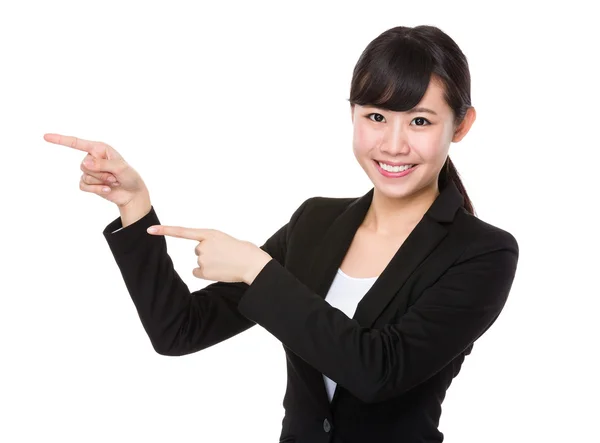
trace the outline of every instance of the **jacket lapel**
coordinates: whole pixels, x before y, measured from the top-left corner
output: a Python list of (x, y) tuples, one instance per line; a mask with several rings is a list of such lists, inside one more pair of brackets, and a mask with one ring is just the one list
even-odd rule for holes
[[(444, 224), (452, 221), (457, 210), (463, 203), (463, 198), (454, 183), (450, 182), (442, 191), (390, 261), (388, 265), (358, 305), (353, 318), (363, 327), (372, 327), (378, 317), (385, 309), (420, 263), (431, 253), (447, 234), (448, 230)], [(316, 251), (308, 275), (310, 279), (305, 283), (320, 296), (325, 297), (348, 250), (356, 232), (363, 221), (372, 201), (374, 189), (372, 188), (368, 193), (352, 202), (344, 212), (334, 220)]]

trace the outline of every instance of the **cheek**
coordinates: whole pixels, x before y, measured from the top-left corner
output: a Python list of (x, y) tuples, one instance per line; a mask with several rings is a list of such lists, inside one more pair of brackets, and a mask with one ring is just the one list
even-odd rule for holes
[(436, 162), (436, 159), (441, 156), (445, 158), (448, 148), (448, 143), (445, 142), (444, 134), (432, 131), (428, 133), (416, 134), (415, 135), (410, 142), (413, 149), (417, 150), (421, 158), (427, 161)]
[(362, 153), (367, 152), (376, 147), (379, 142), (382, 136), (378, 134), (359, 124), (355, 124), (353, 132), (353, 145), (354, 151)]

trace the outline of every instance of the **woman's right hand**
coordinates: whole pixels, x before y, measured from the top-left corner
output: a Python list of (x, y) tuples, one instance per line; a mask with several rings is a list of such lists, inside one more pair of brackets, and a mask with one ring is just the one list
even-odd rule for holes
[[(44, 135), (44, 139), (49, 142), (70, 147), (87, 153), (80, 167), (83, 173), (81, 177), (79, 186), (82, 191), (94, 193), (114, 203), (120, 208), (124, 207), (135, 199), (147, 196), (148, 191), (141, 177), (123, 158), (114, 148), (102, 142), (95, 142), (58, 134), (49, 133)], [(91, 160), (92, 164), (86, 164)]]

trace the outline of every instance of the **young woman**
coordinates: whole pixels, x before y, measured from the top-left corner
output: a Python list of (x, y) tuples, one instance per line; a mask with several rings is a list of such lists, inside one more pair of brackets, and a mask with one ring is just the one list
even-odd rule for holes
[[(98, 194), (118, 205), (121, 213), (103, 232), (155, 350), (164, 355), (185, 355), (222, 342), (258, 323), (280, 340), (287, 355), (288, 378), (280, 442), (443, 442), (438, 426), (445, 393), (477, 339), (495, 322), (507, 299), (517, 267), (519, 245), (510, 233), (478, 219), (448, 154), (450, 143), (462, 140), (475, 120), (475, 112), (470, 100), (470, 76), (466, 58), (452, 39), (435, 26), (389, 28), (369, 44), (355, 66), (349, 101), (354, 130), (353, 147), (355, 157), (373, 184), (372, 190), (357, 198), (310, 197), (291, 215), (290, 220), (259, 247), (214, 230), (161, 226), (142, 179), (113, 148), (105, 144), (47, 133), (46, 140), (86, 151), (93, 165), (82, 164), (81, 190)], [(216, 282), (191, 293), (173, 268), (164, 235), (197, 240), (198, 265), (193, 275)]]

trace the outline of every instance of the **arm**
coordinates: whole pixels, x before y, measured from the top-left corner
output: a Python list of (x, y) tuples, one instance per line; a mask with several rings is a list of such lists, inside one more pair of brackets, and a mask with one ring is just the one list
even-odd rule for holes
[[(143, 326), (156, 352), (165, 355), (182, 355), (196, 352), (216, 344), (250, 328), (256, 323), (240, 314), (237, 307), (239, 300), (248, 287), (246, 283), (216, 282), (191, 293), (174, 268), (168, 252), (165, 237), (149, 235), (146, 230), (149, 226), (161, 224), (152, 206), (149, 212), (141, 218), (123, 228), (119, 217), (107, 225), (103, 233), (119, 268), (129, 293), (134, 303)], [(295, 211), (290, 220), (266, 241), (261, 248), (284, 266), (288, 238), (308, 199)]]
[(313, 292), (275, 261), (270, 261), (257, 276), (239, 303), (240, 312), (269, 331), (286, 346), (312, 366), (367, 403), (382, 401), (399, 395), (431, 377), (459, 355), (494, 323), (504, 306), (514, 278), (518, 257), (518, 246), (511, 234), (492, 232), (466, 249), (456, 264), (445, 272), (436, 283), (422, 293), (415, 303), (393, 324), (386, 325), (380, 329), (365, 328)]

